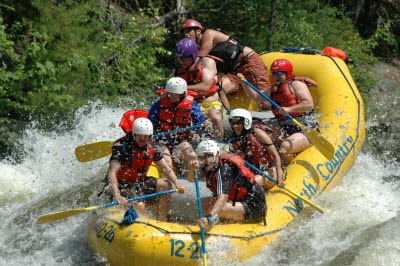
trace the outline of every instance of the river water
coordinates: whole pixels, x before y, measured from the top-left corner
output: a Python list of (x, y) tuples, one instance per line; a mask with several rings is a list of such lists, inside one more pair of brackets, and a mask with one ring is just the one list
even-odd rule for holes
[[(108, 140), (114, 140), (122, 136), (122, 131), (118, 126), (121, 116), (127, 110), (107, 108), (98, 103), (94, 103), (89, 110), (82, 108), (77, 113), (78, 124), (76, 128), (64, 134), (44, 133), (31, 127), (26, 129), (22, 147), (27, 155), (21, 162), (16, 163), (11, 160), (0, 161), (0, 265), (101, 265), (102, 261), (90, 250), (87, 239), (87, 232), (90, 214), (86, 213), (70, 217), (61, 221), (40, 225), (36, 224), (37, 219), (44, 214), (65, 210), (92, 206), (108, 166), (108, 157), (86, 163), (80, 163), (75, 159), (74, 149), (82, 144)], [(400, 265), (400, 165), (376, 160), (372, 154), (361, 153), (350, 172), (346, 175), (342, 183), (329, 192), (320, 196), (315, 203), (330, 213), (323, 215), (315, 211), (302, 212), (276, 239), (271, 245), (264, 247), (261, 253), (249, 260), (246, 264), (257, 265)], [(187, 192), (194, 193), (192, 188)]]

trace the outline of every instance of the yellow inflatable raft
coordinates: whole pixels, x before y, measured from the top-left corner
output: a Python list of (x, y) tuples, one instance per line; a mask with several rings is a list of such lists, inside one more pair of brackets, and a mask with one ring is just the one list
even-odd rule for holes
[[(312, 201), (320, 194), (328, 191), (339, 183), (352, 166), (362, 146), (365, 136), (363, 102), (346, 65), (342, 60), (319, 54), (303, 54), (272, 52), (263, 54), (262, 58), (268, 68), (275, 59), (286, 58), (294, 65), (294, 73), (298, 76), (308, 77), (318, 82), (319, 88), (311, 87), (311, 91), (320, 122), (320, 130), (324, 137), (332, 143), (335, 149), (335, 157), (329, 161), (313, 146), (298, 155), (287, 168), (286, 188)], [(200, 231), (194, 220), (189, 224), (167, 223), (141, 217), (133, 224), (121, 226), (119, 223), (123, 218), (125, 210), (121, 208), (106, 208), (96, 213), (90, 225), (88, 237), (90, 245), (94, 252), (105, 258), (112, 265), (196, 265), (202, 263)], [(219, 224), (205, 230), (207, 257), (210, 264), (244, 261), (259, 253), (263, 246), (268, 245), (299, 213), (302, 208), (312, 208), (276, 186), (266, 194), (268, 207), (267, 224)], [(258, 105), (249, 101), (243, 92), (239, 92), (232, 103), (232, 108), (244, 108), (257, 111)]]

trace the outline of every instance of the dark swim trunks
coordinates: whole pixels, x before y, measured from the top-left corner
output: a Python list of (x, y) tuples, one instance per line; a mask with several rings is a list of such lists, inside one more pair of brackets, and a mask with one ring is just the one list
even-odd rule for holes
[(244, 217), (246, 222), (257, 223), (262, 222), (265, 218), (267, 210), (267, 208), (265, 194), (262, 188), (256, 183), (252, 186), (251, 192), (250, 190), (247, 195), (242, 198), (239, 202), (242, 204), (245, 211)]

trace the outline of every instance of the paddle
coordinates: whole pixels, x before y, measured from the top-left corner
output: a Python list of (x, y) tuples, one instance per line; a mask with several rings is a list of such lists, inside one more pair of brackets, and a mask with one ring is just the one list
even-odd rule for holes
[[(305, 134), (310, 141), (328, 160), (332, 160), (333, 159), (335, 150), (332, 144), (317, 131), (309, 127), (307, 127), (301, 124), (287, 113), (286, 112), (286, 116), (294, 122)], [(243, 78), (242, 79), (243, 81), (254, 90), (267, 100), (273, 105), (280, 110), (282, 108), (279, 106), (273, 101), (254, 86), (249, 82)]]
[[(101, 141), (103, 142), (98, 142), (87, 144), (80, 146), (78, 146), (75, 150), (76, 157), (79, 162), (86, 162), (98, 159), (106, 156), (111, 154), (112, 152), (112, 145), (115, 143), (112, 141)], [(190, 127), (184, 128), (179, 129), (154, 135), (155, 138), (167, 135), (170, 135), (175, 133), (189, 130), (201, 127), (205, 124), (198, 124), (200, 125), (195, 125)]]
[[(64, 219), (68, 217), (89, 211), (112, 206), (120, 204), (117, 201), (115, 202), (109, 203), (101, 206), (97, 206), (89, 207), (81, 209), (75, 209), (63, 211), (47, 214), (42, 216), (37, 220), (37, 224), (42, 224), (51, 222)], [(176, 190), (170, 190), (152, 194), (147, 195), (129, 199), (127, 200), (128, 202), (140, 200), (172, 193), (177, 192), (177, 188)]]
[[(286, 187), (282, 187), (282, 189), (289, 192), (295, 196), (308, 204), (316, 209), (320, 212), (323, 213), (327, 213), (323, 209), (317, 206), (310, 201), (301, 196), (287, 188)], [(266, 177), (273, 182), (277, 184), (277, 181), (260, 170), (251, 164), (246, 161), (245, 160), (245, 164), (248, 166), (261, 174)], [(225, 148), (222, 148), (223, 151), (233, 154), (232, 152)]]
[[(202, 212), (201, 202), (199, 186), (197, 171), (198, 170), (194, 170), (195, 181), (197, 197), (199, 213), (199, 217), (200, 219), (203, 217)], [(206, 254), (205, 241), (204, 230), (205, 229), (201, 228), (202, 247), (203, 259), (203, 265), (207, 266), (207, 258)]]

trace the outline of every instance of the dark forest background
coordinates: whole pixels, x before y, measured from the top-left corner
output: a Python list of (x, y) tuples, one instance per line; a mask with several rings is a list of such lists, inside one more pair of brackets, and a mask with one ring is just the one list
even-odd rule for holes
[(104, 105), (130, 107), (155, 101), (155, 91), (162, 87), (176, 63), (173, 51), (176, 43), (183, 37), (179, 30), (183, 21), (190, 18), (200, 21), (204, 28), (220, 28), (239, 38), (247, 45), (259, 52), (292, 47), (309, 47), (320, 50), (329, 45), (344, 50), (354, 63), (348, 66), (366, 104), (370, 100), (368, 92), (376, 86), (377, 81), (371, 70), (375, 65), (383, 63), (399, 67), (400, 21), (400, 0), (258, 0), (242, 1), (236, 0), (219, 1), (211, 0), (119, 0), (113, 1), (97, 0), (4, 0), (0, 3), (0, 158), (15, 154), (24, 127), (33, 121), (44, 130), (63, 132), (73, 127), (75, 111), (88, 103), (100, 100)]

